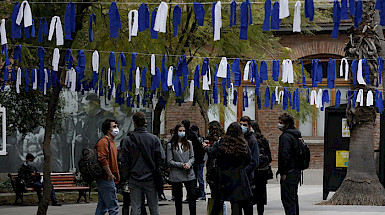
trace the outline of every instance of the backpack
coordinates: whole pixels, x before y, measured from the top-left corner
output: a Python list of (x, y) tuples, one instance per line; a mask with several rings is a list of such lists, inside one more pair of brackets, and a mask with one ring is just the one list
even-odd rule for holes
[[(104, 172), (103, 166), (99, 163), (98, 159), (98, 155), (96, 146), (96, 144), (94, 148), (86, 148), (82, 150), (82, 154), (80, 159), (78, 163), (79, 169), (80, 174), (81, 173), (82, 177), (85, 181), (90, 183), (91, 182), (101, 177)], [(108, 139), (109, 138), (106, 138), (108, 142), (108, 148), (110, 151), (110, 143)], [(101, 140), (99, 138), (98, 142)]]
[(298, 147), (299, 145), (297, 152), (298, 152), (297, 157), (298, 155), (297, 162), (297, 163), (299, 170), (304, 170), (308, 168), (309, 168), (310, 162), (310, 150), (308, 146), (304, 140), (303, 138), (298, 138)]

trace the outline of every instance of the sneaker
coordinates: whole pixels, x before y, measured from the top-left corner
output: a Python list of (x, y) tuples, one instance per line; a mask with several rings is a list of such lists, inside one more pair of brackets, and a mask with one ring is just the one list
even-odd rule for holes
[(201, 201), (206, 201), (206, 197), (200, 197), (196, 200)]
[(52, 202), (52, 206), (62, 206), (62, 204), (58, 202)]

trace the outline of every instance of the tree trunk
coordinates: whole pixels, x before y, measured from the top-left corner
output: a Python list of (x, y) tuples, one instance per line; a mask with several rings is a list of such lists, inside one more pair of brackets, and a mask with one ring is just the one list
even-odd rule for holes
[(350, 41), (346, 44), (345, 51), (346, 55), (350, 60), (367, 58), (369, 65), (369, 72), (371, 85), (359, 85), (357, 82), (356, 86), (350, 85), (350, 89), (355, 90), (364, 89), (364, 106), (361, 106), (357, 103), (353, 108), (352, 101), (352, 95), (349, 96), (349, 101), (347, 109), (347, 117), (351, 132), (349, 150), (349, 160), (346, 177), (339, 188), (330, 200), (331, 204), (344, 205), (385, 205), (385, 189), (379, 181), (375, 168), (374, 155), (374, 140), (373, 136), (376, 116), (376, 106), (366, 107), (366, 96), (369, 89), (374, 93), (376, 89), (375, 85), (375, 81), (378, 75), (376, 63), (376, 59), (381, 48), (381, 43), (379, 37), (376, 33), (376, 24), (374, 20), (375, 15), (374, 2), (370, 1), (368, 2), (363, 2), (363, 20), (358, 29), (351, 28), (350, 33)]
[[(51, 176), (50, 178), (51, 170), (51, 163), (52, 157), (50, 145), (51, 138), (53, 131), (55, 116), (61, 90), (59, 86), (53, 88), (53, 92), (50, 96), (50, 101), (48, 105), (46, 120), (44, 139), (43, 146), (44, 162), (43, 173), (44, 183), (44, 187), (42, 198), (38, 206), (37, 215), (43, 215), (47, 214), (47, 212), (51, 194)], [(76, 36), (77, 32), (81, 30), (83, 26), (83, 21), (85, 14), (86, 9), (92, 4), (79, 4), (76, 9), (76, 14), (81, 14), (76, 17), (76, 31), (72, 35), (73, 40), (66, 40), (61, 51), (60, 56), (64, 56), (60, 58), (59, 67), (60, 68), (57, 74), (60, 79), (62, 71), (65, 64), (65, 58), (64, 58), (66, 51), (62, 49), (71, 48), (71, 47)]]

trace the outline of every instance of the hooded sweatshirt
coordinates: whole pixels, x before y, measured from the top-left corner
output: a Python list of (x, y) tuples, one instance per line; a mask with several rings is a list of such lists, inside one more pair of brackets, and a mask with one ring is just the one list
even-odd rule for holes
[(291, 170), (298, 169), (297, 165), (295, 161), (296, 159), (296, 155), (295, 151), (298, 144), (298, 138), (302, 137), (300, 131), (294, 128), (288, 128), (283, 131), (279, 138), (279, 142), (278, 163), (278, 170), (277, 174), (286, 175)]

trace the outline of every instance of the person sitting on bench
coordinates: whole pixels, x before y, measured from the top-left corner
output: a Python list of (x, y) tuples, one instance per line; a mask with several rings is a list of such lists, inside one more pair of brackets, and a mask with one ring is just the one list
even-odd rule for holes
[[(41, 191), (43, 187), (43, 185), (40, 174), (37, 172), (37, 168), (32, 165), (33, 162), (35, 158), (32, 154), (28, 153), (26, 156), (26, 160), (21, 166), (18, 172), (18, 178), (24, 180), (24, 181), (27, 187), (34, 188), (34, 189), (37, 193), (38, 198), (40, 203), (41, 199)], [(51, 194), (52, 206), (61, 206), (61, 204), (57, 201), (54, 189), (52, 186)]]

